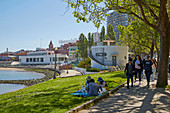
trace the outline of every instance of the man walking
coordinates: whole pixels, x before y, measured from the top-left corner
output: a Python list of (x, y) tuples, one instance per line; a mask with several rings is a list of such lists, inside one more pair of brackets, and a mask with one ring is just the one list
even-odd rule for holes
[(133, 80), (134, 66), (132, 64), (132, 60), (133, 59), (129, 58), (129, 63), (127, 63), (124, 71), (126, 73), (127, 79), (127, 87), (129, 90), (129, 80), (131, 77), (131, 87), (133, 87)]
[(150, 78), (151, 73), (152, 75), (152, 65), (153, 65), (152, 61), (151, 61), (149, 56), (147, 56), (147, 59), (144, 63), (145, 74), (147, 79), (147, 86), (149, 89)]

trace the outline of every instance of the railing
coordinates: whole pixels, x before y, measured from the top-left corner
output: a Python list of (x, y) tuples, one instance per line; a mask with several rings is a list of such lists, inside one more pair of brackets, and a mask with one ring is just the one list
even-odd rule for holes
[(102, 65), (105, 65), (93, 57), (91, 50), (89, 50), (88, 55), (91, 59), (98, 63)]

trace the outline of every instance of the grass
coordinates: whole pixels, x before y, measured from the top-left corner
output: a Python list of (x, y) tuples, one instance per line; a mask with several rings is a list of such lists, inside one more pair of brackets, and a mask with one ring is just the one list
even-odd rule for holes
[[(85, 80), (89, 75), (82, 75), (83, 76), (78, 76), (66, 78), (58, 78), (54, 80), (50, 80), (22, 89), (17, 91), (4, 94), (0, 95), (0, 113), (50, 113), (48, 112), (57, 113), (63, 113), (87, 101), (96, 97), (91, 97), (85, 98), (81, 97), (77, 97), (70, 95), (72, 93), (81, 88), (81, 86), (85, 84)], [(96, 81), (98, 77), (102, 77), (107, 83), (110, 90), (125, 82), (126, 78), (122, 71), (118, 72), (110, 72), (94, 74), (91, 75)]]

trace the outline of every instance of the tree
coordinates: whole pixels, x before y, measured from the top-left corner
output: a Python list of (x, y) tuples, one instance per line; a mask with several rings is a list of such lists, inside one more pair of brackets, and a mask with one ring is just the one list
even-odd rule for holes
[(107, 27), (107, 36), (106, 34), (107, 39), (111, 40), (115, 40), (116, 39), (114, 30), (112, 25), (110, 23)]
[(93, 47), (94, 43), (93, 34), (92, 36), (90, 32), (88, 34), (88, 46), (90, 49), (92, 45)]
[[(168, 66), (168, 62), (170, 42), (170, 21), (168, 15), (168, 9), (166, 8), (170, 7), (166, 0), (104, 0), (106, 1), (100, 0), (73, 0), (66, 0), (69, 5), (76, 10), (73, 13), (77, 19), (78, 23), (79, 21), (88, 22), (92, 21), (95, 25), (98, 28), (102, 22), (101, 20), (104, 20), (106, 16), (108, 16), (107, 12), (115, 10), (119, 12), (120, 13), (125, 13), (131, 15), (132, 15), (137, 18), (144, 22), (155, 30), (157, 31), (160, 36), (160, 58), (158, 71), (158, 75), (157, 86), (162, 87), (168, 85), (168, 70), (167, 72)], [(152, 20), (154, 21), (149, 21)]]
[(149, 26), (147, 25), (143, 22), (137, 19), (135, 19), (135, 20), (131, 22), (129, 26), (126, 27), (124, 26), (119, 25), (119, 29), (120, 33), (121, 33), (120, 38), (121, 45), (128, 45), (130, 50), (137, 54), (141, 54), (142, 52), (149, 53), (149, 51), (152, 59), (154, 51), (154, 47), (158, 46), (156, 44), (160, 42), (158, 41), (157, 40), (155, 45), (154, 41), (155, 37), (154, 37), (153, 33), (154, 35), (155, 30), (154, 30)]
[(86, 57), (87, 59), (87, 50), (88, 44), (87, 39), (83, 33), (81, 33), (79, 37), (79, 42), (77, 43), (78, 51), (81, 57), (85, 59)]
[(104, 25), (101, 29), (100, 36), (100, 41), (101, 43), (104, 39), (105, 41), (105, 29)]

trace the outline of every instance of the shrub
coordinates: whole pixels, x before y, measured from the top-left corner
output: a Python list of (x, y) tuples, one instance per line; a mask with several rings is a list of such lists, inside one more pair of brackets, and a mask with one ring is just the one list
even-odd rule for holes
[(100, 69), (98, 68), (93, 68), (89, 67), (85, 70), (91, 72), (100, 72)]
[(91, 59), (89, 58), (85, 58), (85, 60), (84, 61), (80, 61), (78, 65), (78, 67), (85, 68), (92, 66), (91, 65)]

